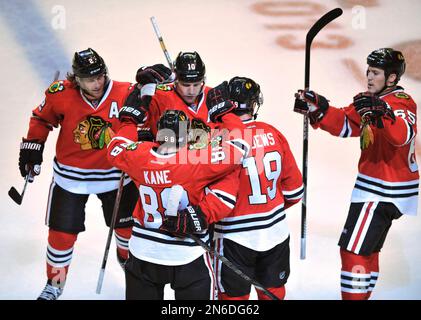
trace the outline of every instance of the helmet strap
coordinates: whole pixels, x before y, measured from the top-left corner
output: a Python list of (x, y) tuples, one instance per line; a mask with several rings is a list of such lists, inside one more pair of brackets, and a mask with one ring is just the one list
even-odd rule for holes
[(253, 109), (253, 113), (252, 115), (254, 120), (256, 120), (257, 116), (258, 116), (258, 112), (260, 108), (260, 104), (257, 104), (257, 109), (255, 109), (255, 112)]
[(386, 70), (385, 72), (385, 82), (383, 88), (378, 92), (375, 94), (378, 96), (382, 95), (388, 92), (388, 91), (392, 91), (396, 86), (398, 81), (396, 79), (395, 81), (392, 85), (388, 86), (387, 84), (387, 80), (389, 77), (391, 73), (386, 74)]

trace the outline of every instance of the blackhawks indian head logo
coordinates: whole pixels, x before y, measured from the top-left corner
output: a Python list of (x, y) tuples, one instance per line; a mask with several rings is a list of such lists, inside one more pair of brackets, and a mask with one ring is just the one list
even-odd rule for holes
[(100, 149), (104, 149), (110, 141), (114, 135), (114, 133), (111, 128), (111, 123), (105, 121), (100, 117), (87, 116), (87, 119), (79, 123), (73, 131), (74, 138), (74, 142), (80, 144), (81, 150)]

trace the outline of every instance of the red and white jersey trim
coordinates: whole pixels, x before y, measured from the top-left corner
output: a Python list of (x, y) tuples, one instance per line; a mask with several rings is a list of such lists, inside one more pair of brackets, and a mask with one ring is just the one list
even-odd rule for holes
[(373, 217), (373, 214), (379, 202), (366, 202), (362, 208), (348, 245), (347, 250), (356, 254), (359, 254), (360, 251)]
[[(96, 194), (106, 192), (117, 189), (121, 175), (121, 170), (116, 168), (106, 169), (84, 169), (66, 165), (60, 163), (54, 158), (53, 167), (53, 174), (54, 182), (62, 188), (70, 192), (78, 194)], [(124, 186), (132, 180), (128, 177), (124, 180)]]
[[(134, 219), (135, 224), (132, 230), (132, 236), (129, 241), (129, 250), (136, 258), (153, 263), (170, 266), (174, 266), (188, 264), (201, 256), (205, 252), (203, 248), (195, 243), (191, 238), (185, 237), (183, 238), (170, 236), (170, 234), (156, 229), (149, 229), (142, 227), (138, 220)], [(198, 236), (203, 241), (209, 244), (209, 234), (208, 233)]]
[(223, 238), (231, 240), (244, 246), (256, 251), (267, 251), (288, 238), (289, 234), (288, 226), (286, 220), (286, 216), (284, 210), (284, 205), (283, 203), (268, 212), (251, 214), (239, 216), (234, 216), (225, 218), (215, 224), (214, 233), (215, 239)]
[(210, 193), (217, 197), (221, 202), (229, 208), (232, 209), (235, 207), (236, 201), (236, 196), (233, 195), (221, 190), (215, 189), (206, 188), (205, 190), (206, 194), (209, 194)]
[(298, 200), (302, 198), (303, 197), (304, 189), (304, 185), (303, 185), (298, 188), (294, 190), (288, 190), (290, 191), (284, 190), (282, 190), (282, 192), (286, 200)]
[(352, 128), (350, 124), (349, 123), (348, 117), (345, 114), (344, 120), (344, 124), (342, 129), (339, 135), (339, 137), (345, 138), (353, 136), (352, 135)]
[(414, 180), (402, 182), (390, 182), (375, 178), (359, 173), (352, 193), (351, 202), (357, 203), (360, 202), (368, 202), (372, 201), (377, 202), (391, 202), (397, 207), (402, 214), (413, 215), (417, 215), (419, 186), (419, 180)]

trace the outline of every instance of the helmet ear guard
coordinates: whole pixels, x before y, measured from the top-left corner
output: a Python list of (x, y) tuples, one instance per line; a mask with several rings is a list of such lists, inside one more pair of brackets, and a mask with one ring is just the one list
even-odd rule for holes
[(228, 84), (229, 90), (230, 98), (236, 106), (233, 112), (238, 115), (251, 114), (255, 119), (257, 116), (257, 112), (263, 103), (263, 94), (261, 93), (260, 86), (253, 80), (249, 78), (237, 76), (231, 79)]

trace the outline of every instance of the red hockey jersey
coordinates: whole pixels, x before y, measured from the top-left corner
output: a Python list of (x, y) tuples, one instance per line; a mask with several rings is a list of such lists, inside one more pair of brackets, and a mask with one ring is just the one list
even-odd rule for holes
[(38, 139), (45, 142), (51, 129), (60, 126), (60, 130), (56, 145), (56, 156), (54, 160), (54, 180), (61, 187), (71, 192), (81, 194), (101, 193), (116, 189), (121, 173), (108, 162), (106, 154), (106, 148), (120, 124), (118, 117), (119, 110), (123, 105), (130, 89), (130, 83), (124, 82), (118, 82), (110, 80), (103, 97), (97, 106), (93, 106), (71, 82), (66, 80), (53, 82), (45, 93), (45, 99), (39, 106), (34, 109), (27, 135), (28, 139)]
[(188, 106), (175, 90), (174, 85), (158, 85), (155, 94), (152, 98), (150, 105), (149, 110), (145, 124), (145, 126), (149, 127), (154, 135), (155, 137), (157, 130), (157, 124), (160, 117), (163, 114), (165, 110), (182, 110), (186, 114), (190, 121), (195, 118), (199, 119), (208, 124), (209, 125), (208, 111), (206, 105), (206, 97), (210, 88), (204, 85), (203, 91), (197, 98), (196, 104)]
[(257, 251), (265, 251), (270, 249), (282, 242), (289, 236), (284, 210), (300, 200), (303, 194), (303, 188), (302, 177), (285, 137), (276, 129), (268, 124), (251, 120), (245, 122), (244, 139), (252, 142), (250, 156), (243, 161), (240, 176), (240, 188), (237, 197), (237, 203), (230, 216), (216, 223), (215, 228), (215, 238), (226, 238)]
[[(392, 108), (396, 117), (395, 123), (387, 119), (383, 120), (385, 128), (379, 129), (375, 126), (371, 126), (374, 136), (374, 142), (361, 152), (358, 168), (359, 171), (352, 194), (352, 202), (382, 201), (394, 203), (402, 214), (416, 215), (418, 199), (419, 176), (415, 153), (416, 119), (417, 106), (411, 97), (403, 91), (402, 87), (398, 87), (393, 91), (380, 97)], [(330, 107), (320, 123), (314, 126), (327, 131), (333, 135), (341, 137), (360, 137), (360, 118), (352, 103), (349, 107), (341, 108)]]
[[(167, 208), (168, 197), (172, 186), (176, 184), (181, 185), (184, 190), (180, 202), (179, 209), (183, 209), (189, 204), (198, 204), (205, 195), (205, 188), (214, 182), (218, 182), (215, 187), (217, 191), (219, 180), (228, 175), (228, 180), (224, 184), (229, 185), (231, 180), (235, 183), (234, 187), (238, 187), (234, 171), (250, 148), (246, 142), (240, 139), (223, 142), (215, 146), (200, 150), (190, 150), (186, 147), (182, 148), (176, 153), (166, 155), (157, 153), (156, 148), (160, 145), (150, 142), (142, 142), (131, 143), (130, 139), (136, 139), (136, 127), (131, 124), (125, 124), (110, 143), (108, 157), (111, 163), (128, 174), (139, 188), (140, 200), (133, 215), (135, 223), (129, 244), (130, 252), (138, 258), (147, 261), (164, 265), (181, 265), (186, 264), (196, 259), (203, 254), (203, 249), (190, 238), (175, 237), (170, 233), (159, 230)], [(212, 223), (212, 215), (216, 215), (211, 200), (208, 208), (201, 202), (202, 210), (207, 213), (214, 212), (208, 219)], [(226, 203), (235, 201), (236, 189), (228, 195), (224, 194)], [(207, 232), (199, 236), (204, 241), (209, 242), (209, 235)], [(214, 199), (219, 202), (217, 194)], [(211, 187), (209, 192), (214, 192)]]

